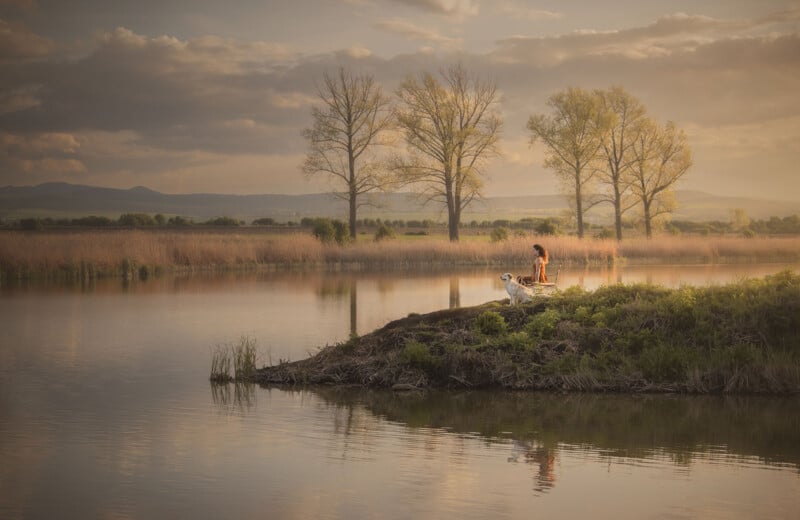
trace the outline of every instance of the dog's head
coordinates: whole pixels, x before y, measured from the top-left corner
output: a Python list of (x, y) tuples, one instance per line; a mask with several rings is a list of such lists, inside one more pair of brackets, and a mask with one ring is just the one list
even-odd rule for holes
[(513, 278), (511, 274), (509, 273), (505, 273), (499, 277), (499, 278), (505, 282), (511, 281)]

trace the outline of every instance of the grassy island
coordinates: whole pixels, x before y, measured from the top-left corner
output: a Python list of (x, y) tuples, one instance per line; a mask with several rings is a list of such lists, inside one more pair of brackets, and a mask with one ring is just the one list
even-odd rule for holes
[(583, 391), (800, 394), (800, 275), (787, 271), (761, 279), (749, 279), (723, 286), (667, 288), (644, 284), (607, 286), (589, 293), (575, 286), (551, 297), (540, 297), (528, 304), (509, 306), (508, 300), (405, 317), (371, 333), (323, 349), (313, 357), (295, 362), (286, 362), (256, 370), (252, 379), (263, 384), (326, 384), (392, 387), (399, 390), (429, 387), (487, 387), (536, 390)]

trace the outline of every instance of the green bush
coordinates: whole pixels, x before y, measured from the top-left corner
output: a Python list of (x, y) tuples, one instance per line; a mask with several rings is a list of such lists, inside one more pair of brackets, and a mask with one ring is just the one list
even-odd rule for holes
[(545, 339), (552, 338), (556, 330), (556, 326), (561, 319), (561, 316), (558, 310), (554, 309), (546, 309), (544, 312), (537, 314), (531, 318), (526, 326), (526, 330), (529, 335), (533, 337), (539, 337)]
[(556, 235), (560, 234), (560, 231), (557, 219), (546, 218), (541, 220), (535, 224), (534, 229), (538, 235)]
[(529, 335), (524, 331), (519, 331), (508, 334), (507, 339), (508, 344), (512, 350), (530, 350), (534, 347), (534, 343), (531, 339)]
[(336, 243), (340, 245), (346, 244), (349, 240), (349, 231), (346, 224), (339, 220), (333, 220), (324, 218), (313, 219), (312, 230), (313, 235), (319, 240), (324, 243)]
[(508, 240), (509, 236), (509, 229), (506, 227), (500, 226), (502, 227), (496, 227), (492, 230), (490, 234), (490, 238), (492, 242), (499, 242), (503, 241)]
[(347, 224), (337, 219), (332, 221), (334, 229), (334, 239), (337, 244), (342, 245), (348, 243), (350, 239), (349, 230)]
[(375, 241), (378, 242), (385, 239), (393, 238), (395, 235), (394, 231), (384, 222), (381, 222), (378, 226), (375, 233), (374, 238)]
[(324, 243), (331, 243), (335, 241), (335, 230), (332, 223), (329, 219), (317, 219), (313, 224), (312, 231), (313, 235), (319, 240)]
[(434, 356), (432, 355), (428, 346), (420, 342), (413, 340), (408, 340), (403, 349), (399, 354), (400, 360), (404, 363), (421, 368), (426, 368), (430, 367), (434, 364), (435, 360)]
[(498, 313), (494, 311), (486, 311), (477, 317), (474, 322), (475, 328), (482, 334), (493, 336), (498, 336), (506, 333), (508, 329), (508, 326), (504, 318)]

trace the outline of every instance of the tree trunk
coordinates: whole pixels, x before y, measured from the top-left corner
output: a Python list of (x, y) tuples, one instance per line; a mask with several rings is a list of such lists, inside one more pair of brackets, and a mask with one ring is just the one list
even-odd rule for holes
[(450, 241), (459, 241), (458, 231), (457, 202), (454, 192), (454, 188), (451, 174), (446, 174), (445, 188), (445, 192), (448, 215), (448, 233)]
[(622, 233), (621, 210), (621, 196), (619, 192), (619, 187), (616, 182), (614, 185), (614, 211), (615, 223), (616, 239), (620, 242), (622, 239)]
[[(349, 164), (349, 230), (351, 239), (356, 239), (357, 199), (355, 167), (355, 161), (352, 150), (352, 146), (349, 146), (348, 154)], [(347, 142), (351, 142), (350, 138)]]
[(449, 240), (453, 242), (459, 241), (459, 232), (458, 217), (456, 212), (454, 208), (449, 208), (448, 213), (448, 224)]
[(648, 239), (652, 238), (652, 230), (650, 210), (650, 201), (644, 200), (643, 203), (643, 215), (645, 226), (646, 234), (646, 238)]
[(582, 197), (580, 179), (580, 175), (576, 175), (576, 184), (575, 188), (576, 196), (576, 207), (577, 229), (578, 238), (582, 239), (584, 235), (583, 213), (582, 202)]
[(356, 237), (357, 203), (357, 194), (355, 193), (355, 189), (351, 189), (349, 199), (349, 225), (350, 237), (354, 240)]

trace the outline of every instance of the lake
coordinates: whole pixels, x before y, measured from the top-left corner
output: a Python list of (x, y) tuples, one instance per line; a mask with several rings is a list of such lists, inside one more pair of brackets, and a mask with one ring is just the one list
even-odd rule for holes
[[(353, 388), (271, 389), (250, 385), (211, 385), (208, 380), (212, 349), (246, 336), (256, 339), (261, 364), (303, 359), (325, 345), (365, 333), (412, 312), (422, 313), (455, 306), (469, 306), (507, 297), (497, 270), (470, 269), (453, 271), (372, 273), (281, 272), (157, 277), (143, 281), (104, 280), (82, 285), (33, 283), (0, 287), (0, 518), (82, 518), (146, 519), (163, 518), (548, 518), (800, 518), (800, 399), (793, 397), (552, 394), (487, 391), (433, 391), (405, 394)], [(647, 282), (668, 286), (717, 284), (799, 268), (799, 264), (743, 264), (737, 265), (627, 266), (612, 268), (567, 268), (559, 273), (558, 287)]]

